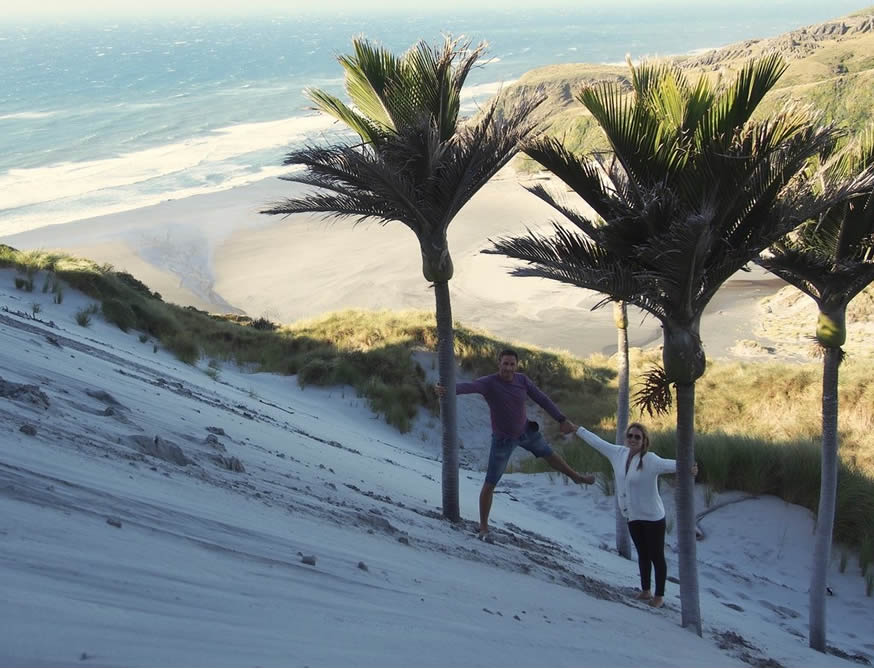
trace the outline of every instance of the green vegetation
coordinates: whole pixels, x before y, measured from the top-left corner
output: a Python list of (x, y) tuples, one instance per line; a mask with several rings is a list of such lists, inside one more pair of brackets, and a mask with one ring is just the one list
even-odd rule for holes
[(92, 321), (92, 316), (100, 311), (100, 307), (96, 304), (92, 304), (87, 307), (77, 310), (75, 317), (77, 324), (83, 327), (88, 327)]
[(869, 526), (862, 538), (859, 549), (859, 555), (858, 559), (859, 563), (860, 571), (863, 576), (870, 576), (874, 575), (874, 569), (868, 570), (874, 560), (874, 536), (872, 536), (874, 529)]

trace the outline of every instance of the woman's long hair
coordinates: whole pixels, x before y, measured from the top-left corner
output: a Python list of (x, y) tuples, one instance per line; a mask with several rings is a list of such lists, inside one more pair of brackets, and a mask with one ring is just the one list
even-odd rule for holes
[[(648, 431), (645, 426), (638, 422), (633, 422), (626, 427), (626, 436), (631, 429), (637, 429), (642, 435), (642, 442), (641, 449), (639, 453), (639, 462), (637, 468), (638, 470), (642, 469), (642, 458), (647, 453), (650, 443), (650, 439)], [(626, 461), (625, 471), (627, 475), (630, 463), (630, 459)]]

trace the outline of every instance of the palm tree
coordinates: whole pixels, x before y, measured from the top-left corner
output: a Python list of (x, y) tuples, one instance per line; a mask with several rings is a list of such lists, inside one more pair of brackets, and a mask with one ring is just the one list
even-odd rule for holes
[(523, 150), (563, 181), (596, 211), (594, 219), (559, 201), (540, 185), (528, 189), (562, 214), (579, 232), (555, 223), (553, 237), (535, 234), (497, 240), (489, 251), (528, 262), (513, 271), (515, 275), (545, 277), (604, 293), (604, 302), (622, 300), (659, 318), (663, 329), (662, 369), (648, 373), (645, 408), (665, 409), (671, 402), (670, 385), (676, 387), (678, 472), (676, 496), (682, 624), (701, 634), (696, 558), (693, 466), (695, 382), (705, 370), (706, 359), (699, 333), (702, 312), (722, 284), (777, 239), (822, 208), (832, 193), (812, 194), (799, 177), (806, 162), (833, 142), (833, 129), (816, 127), (808, 111), (787, 108), (766, 121), (751, 121), (752, 112), (786, 68), (784, 61), (776, 54), (748, 62), (727, 86), (715, 86), (704, 75), (692, 85), (678, 66), (670, 64), (629, 65), (633, 95), (628, 95), (618, 82), (603, 82), (583, 87), (577, 97), (607, 134), (613, 157), (575, 156), (552, 137), (533, 140)]
[[(810, 591), (809, 626), (809, 646), (824, 653), (826, 649), (826, 576), (831, 550), (837, 487), (838, 413), (838, 385), (839, 367), (844, 355), (842, 347), (846, 339), (846, 310), (853, 298), (874, 280), (874, 190), (847, 198), (816, 218), (805, 222), (795, 231), (774, 244), (758, 263), (812, 298), (819, 309), (815, 338), (823, 352), (821, 489), (816, 524)], [(826, 163), (822, 171), (823, 186), (834, 188), (842, 183), (862, 181), (874, 172), (874, 125), (863, 132), (858, 142), (849, 145)]]
[[(617, 387), (616, 444), (624, 444), (629, 418), (630, 395), (629, 378), (628, 320), (627, 309), (627, 303), (617, 300), (613, 305), (613, 312), (614, 320), (617, 330)], [(617, 552), (626, 559), (632, 559), (630, 535), (627, 522), (622, 514), (618, 501), (619, 497), (616, 493), (614, 500), (615, 539)]]
[[(354, 53), (337, 58), (345, 71), (345, 89), (351, 105), (319, 89), (306, 91), (317, 108), (345, 123), (359, 138), (327, 147), (309, 146), (287, 154), (285, 165), (302, 165), (305, 169), (282, 178), (313, 187), (316, 191), (275, 204), (261, 213), (285, 215), (308, 212), (322, 213), (327, 218), (402, 222), (417, 236), (420, 245), (424, 278), (433, 284), (436, 303), (439, 381), (445, 388), (455, 388), (454, 334), (449, 289), (453, 266), (447, 242), (447, 228), (457, 213), (517, 152), (520, 142), (530, 137), (535, 125), (528, 117), (540, 101), (528, 100), (501, 114), (496, 100), (467, 123), (460, 118), (461, 89), (470, 71), (483, 52), (484, 44), (471, 49), (469, 44), (447, 39), (438, 48), (420, 42), (399, 57), (361, 37), (352, 41)], [(455, 393), (447, 392), (440, 401), (443, 431), (443, 514), (452, 521), (460, 520), (458, 490), (458, 455)]]

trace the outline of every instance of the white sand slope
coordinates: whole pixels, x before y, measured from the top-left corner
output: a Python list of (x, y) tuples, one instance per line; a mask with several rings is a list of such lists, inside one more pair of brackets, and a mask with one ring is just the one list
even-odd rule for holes
[[(12, 270), (0, 270), (0, 653), (2, 666), (701, 666), (845, 666), (874, 657), (870, 628), (874, 606), (854, 563), (841, 575), (836, 560), (829, 571), (828, 640), (838, 654), (820, 655), (806, 646), (807, 589), (813, 523), (810, 512), (770, 497), (719, 507), (701, 520), (707, 535), (698, 545), (704, 638), (679, 628), (678, 585), (670, 582), (664, 610), (655, 611), (632, 600), (638, 568), (612, 551), (612, 498), (547, 475), (508, 475), (498, 488), (492, 515), (500, 543), (485, 545), (471, 538), (481, 471), (461, 471), (462, 526), (455, 527), (440, 518), (440, 462), (432, 447), (414, 431), (403, 436), (371, 414), (347, 389), (299, 390), (293, 378), (243, 373), (225, 364), (213, 380), (204, 363), (190, 367), (96, 317), (90, 327), (77, 326), (73, 314), (91, 301), (69, 289), (59, 306), (47, 294), (15, 291)], [(673, 537), (668, 535), (669, 574), (677, 576)], [(484, 440), (471, 439), (467, 449), (482, 448)], [(663, 493), (672, 518), (670, 486)]]

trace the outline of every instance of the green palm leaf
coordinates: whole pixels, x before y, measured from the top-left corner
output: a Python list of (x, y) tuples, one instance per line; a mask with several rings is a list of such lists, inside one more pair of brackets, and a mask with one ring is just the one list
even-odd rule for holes
[(333, 117), (350, 127), (354, 131), (366, 142), (375, 142), (385, 133), (386, 127), (375, 123), (368, 118), (358, 113), (334, 96), (318, 89), (305, 89), (305, 95), (315, 104), (316, 109)]
[(788, 65), (778, 51), (764, 57), (752, 60), (745, 64), (735, 78), (732, 85), (716, 98), (710, 108), (710, 112), (703, 120), (701, 127), (701, 137), (706, 138), (722, 138), (726, 142), (730, 141), (732, 133), (738, 128), (742, 128), (751, 117), (753, 112), (764, 97), (786, 70)]

